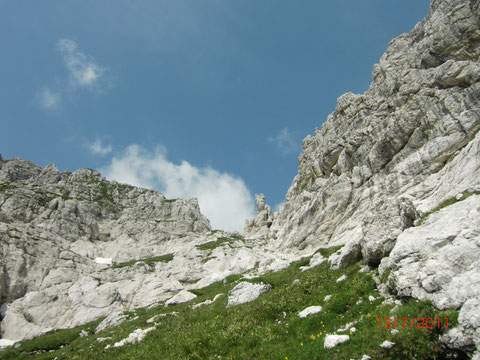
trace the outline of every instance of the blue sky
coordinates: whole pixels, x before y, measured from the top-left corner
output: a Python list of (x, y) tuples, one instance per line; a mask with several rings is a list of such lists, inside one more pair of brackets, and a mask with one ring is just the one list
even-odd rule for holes
[(408, 31), (427, 14), (429, 3), (425, 0), (349, 0), (333, 1), (309, 0), (158, 0), (0, 1), (0, 41), (3, 49), (0, 58), (0, 151), (4, 158), (21, 157), (44, 166), (54, 162), (61, 171), (87, 167), (101, 170), (108, 178), (160, 190), (168, 197), (198, 197), (202, 211), (209, 217), (214, 228), (242, 230), (245, 218), (255, 215), (254, 193), (264, 193), (273, 208), (281, 203), (297, 171), (301, 140), (322, 124), (335, 107), (337, 97), (346, 92), (363, 93), (370, 85), (372, 69), (393, 37)]

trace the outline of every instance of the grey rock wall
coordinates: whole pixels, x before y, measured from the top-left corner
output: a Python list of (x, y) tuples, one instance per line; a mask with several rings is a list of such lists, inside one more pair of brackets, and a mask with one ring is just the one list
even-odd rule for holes
[(328, 259), (333, 268), (346, 266), (362, 258), (372, 267), (380, 266), (380, 272), (391, 271), (388, 290), (397, 296), (431, 300), (439, 308), (454, 307), (460, 310), (460, 326), (444, 338), (449, 344), (469, 350), (480, 347), (480, 305), (479, 278), (480, 233), (478, 196), (473, 196), (432, 215), (419, 227), (419, 220), (442, 203), (466, 190), (480, 190), (480, 0), (433, 0), (427, 17), (411, 31), (392, 40), (387, 50), (373, 69), (371, 87), (362, 95), (347, 93), (339, 98), (335, 111), (329, 115), (322, 128), (303, 140), (303, 150), (299, 157), (299, 168), (280, 211), (272, 214), (273, 221), (268, 228), (256, 218), (247, 222), (245, 234), (253, 238), (263, 236), (270, 237), (278, 249), (296, 249), (307, 251), (334, 245), (346, 245)]
[[(399, 234), (407, 228), (411, 227), (416, 219), (446, 199), (478, 183), (480, 171), (479, 143), (480, 117), (480, 38), (478, 1), (453, 0), (433, 2), (428, 16), (410, 32), (394, 39), (372, 72), (373, 81), (367, 92), (360, 95), (348, 93), (340, 97), (335, 110), (314, 136), (307, 136), (303, 141), (303, 150), (299, 158), (299, 170), (287, 194), (285, 203), (279, 212), (274, 214), (268, 233), (280, 248), (311, 248), (355, 242), (360, 245), (363, 257), (370, 265), (377, 265), (392, 249)], [(255, 237), (255, 229), (250, 225), (247, 233)]]

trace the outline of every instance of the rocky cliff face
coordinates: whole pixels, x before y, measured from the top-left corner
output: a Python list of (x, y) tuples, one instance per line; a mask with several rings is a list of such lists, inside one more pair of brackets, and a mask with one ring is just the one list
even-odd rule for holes
[(237, 234), (210, 231), (208, 220), (200, 212), (196, 200), (168, 200), (158, 192), (106, 181), (95, 170), (83, 169), (70, 173), (61, 173), (52, 165), (42, 168), (21, 159), (0, 160), (0, 313), (2, 338), (17, 339), (35, 336), (51, 328), (71, 327), (117, 311), (148, 306), (167, 299), (192, 296), (186, 290), (202, 287), (236, 273), (259, 274), (280, 269), (302, 256), (311, 255), (320, 247), (345, 245), (327, 259), (333, 268), (343, 267), (361, 259), (388, 277), (388, 284), (379, 284), (380, 291), (397, 296), (431, 300), (438, 308), (460, 308), (459, 326), (444, 337), (446, 343), (469, 350), (480, 349), (480, 182), (480, 0), (432, 0), (429, 15), (409, 33), (394, 39), (374, 69), (372, 85), (364, 95), (344, 94), (320, 131), (304, 139), (299, 169), (280, 211), (273, 213), (262, 195), (257, 196), (258, 216), (247, 222), (245, 230), (246, 241)]
[(363, 95), (346, 94), (340, 97), (336, 108), (318, 132), (304, 139), (299, 170), (287, 194), (287, 200), (271, 225), (270, 235), (278, 239), (279, 246), (309, 247), (324, 244), (339, 244), (356, 241), (361, 247), (363, 257), (374, 266), (392, 250), (396, 238), (402, 230), (413, 225), (415, 219), (448, 198), (478, 183), (480, 160), (478, 155), (480, 120), (480, 63), (479, 1), (453, 0), (455, 1), (433, 1), (428, 16), (409, 33), (394, 39), (378, 64), (374, 66), (373, 81), (368, 91)]
[(273, 215), (271, 224), (262, 223), (263, 213), (247, 223), (246, 234), (251, 237), (270, 236), (280, 249), (291, 248), (307, 249), (330, 245), (345, 245), (341, 253), (330, 259), (332, 266), (342, 266), (362, 258), (370, 265), (376, 267), (382, 262), (381, 271), (390, 271), (391, 290), (401, 295), (432, 299), (437, 306), (461, 308), (466, 333), (470, 334), (464, 342), (479, 347), (478, 319), (480, 294), (479, 279), (480, 236), (478, 196), (466, 201), (462, 208), (448, 207), (420, 226), (420, 219), (445, 201), (465, 191), (469, 194), (480, 191), (480, 1), (452, 0), (433, 0), (427, 17), (410, 32), (395, 38), (373, 70), (373, 81), (367, 92), (361, 95), (348, 93), (340, 97), (336, 109), (318, 131), (304, 139), (298, 174), (293, 181), (281, 210)]
[(254, 241), (247, 248), (238, 234), (210, 231), (209, 221), (201, 214), (196, 200), (167, 199), (161, 194), (155, 191), (107, 181), (96, 171), (88, 169), (60, 173), (53, 164), (43, 168), (21, 158), (0, 161), (0, 274), (1, 334), (3, 338), (16, 340), (38, 335), (50, 329), (70, 327), (85, 323), (119, 310), (124, 311), (153, 304), (167, 299), (183, 290), (202, 287), (233, 274), (242, 273), (255, 268), (274, 269), (287, 265), (295, 256), (289, 255), (284, 258), (276, 252), (267, 250), (264, 242), (257, 244), (265, 249), (259, 253), (253, 249)]

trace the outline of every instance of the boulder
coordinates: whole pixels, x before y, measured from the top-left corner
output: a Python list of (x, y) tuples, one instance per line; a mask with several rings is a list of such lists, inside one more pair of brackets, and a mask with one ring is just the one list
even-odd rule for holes
[(322, 311), (322, 307), (320, 306), (310, 306), (301, 311), (298, 315), (298, 317), (303, 318), (305, 318), (311, 315), (318, 313)]
[(196, 298), (198, 296), (186, 290), (182, 290), (176, 295), (169, 299), (165, 302), (165, 306), (173, 305), (187, 302), (192, 300)]
[(324, 348), (327, 349), (333, 348), (339, 344), (344, 343), (350, 340), (350, 337), (347, 335), (336, 335), (328, 334), (330, 335), (326, 335), (324, 342)]
[(261, 295), (271, 290), (271, 285), (267, 284), (260, 283), (240, 282), (229, 292), (228, 296), (228, 300), (227, 307), (238, 305), (245, 303), (250, 302), (256, 299)]

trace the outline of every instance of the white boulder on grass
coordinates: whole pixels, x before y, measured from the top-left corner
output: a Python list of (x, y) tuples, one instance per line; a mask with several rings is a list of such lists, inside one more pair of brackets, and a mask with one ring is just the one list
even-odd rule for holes
[(182, 290), (176, 295), (171, 298), (165, 302), (165, 307), (171, 305), (183, 303), (187, 302), (196, 298), (198, 296), (186, 290)]
[(306, 317), (317, 313), (322, 311), (322, 307), (320, 306), (311, 306), (309, 307), (308, 307), (299, 313), (298, 316), (301, 318), (306, 318)]
[(203, 302), (196, 304), (192, 305), (191, 307), (192, 309), (196, 309), (197, 308), (205, 305), (209, 305), (216, 301), (219, 298), (225, 294), (218, 294), (211, 300), (207, 300)]
[(262, 294), (271, 290), (272, 286), (267, 284), (259, 283), (241, 282), (233, 288), (229, 293), (227, 307), (233, 306), (245, 303), (250, 302), (258, 298)]
[(316, 254), (311, 257), (313, 258), (311, 258), (308, 266), (301, 266), (300, 269), (303, 272), (307, 270), (309, 270), (324, 263), (327, 259), (320, 253), (316, 253)]
[(154, 327), (149, 327), (151, 328), (143, 329), (137, 329), (130, 333), (127, 338), (122, 339), (121, 341), (117, 342), (112, 346), (114, 347), (121, 347), (125, 345), (126, 344), (131, 344), (139, 342), (145, 337), (148, 332), (152, 331), (156, 328)]
[(393, 347), (396, 344), (387, 340), (385, 340), (380, 346), (385, 349), (389, 349)]
[(336, 280), (336, 283), (338, 283), (346, 280), (347, 278), (347, 277), (345, 274), (343, 275)]
[(350, 337), (347, 335), (327, 335), (325, 338), (324, 344), (324, 348), (327, 349), (333, 348), (339, 344), (349, 341)]
[(333, 298), (333, 295), (328, 295), (324, 297), (324, 302), (327, 302)]

